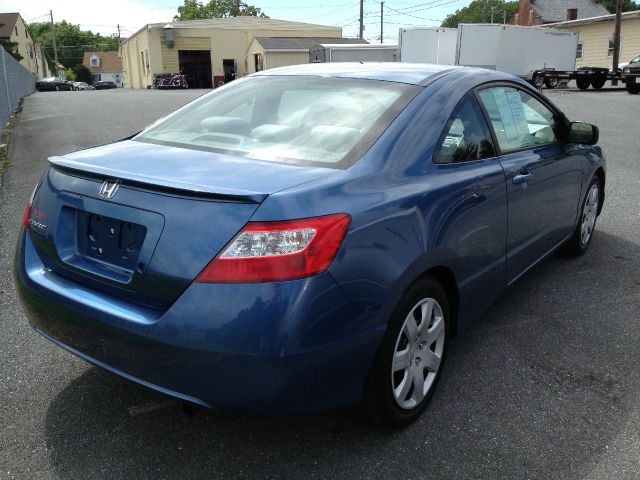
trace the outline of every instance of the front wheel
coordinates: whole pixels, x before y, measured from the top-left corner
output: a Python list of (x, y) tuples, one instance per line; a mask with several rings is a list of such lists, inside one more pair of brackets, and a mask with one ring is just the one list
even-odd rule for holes
[(596, 175), (590, 183), (585, 197), (583, 202), (578, 224), (573, 235), (566, 244), (563, 249), (566, 253), (576, 256), (585, 253), (591, 243), (600, 206), (600, 201), (601, 197), (600, 192), (601, 187), (599, 178)]
[(627, 80), (625, 84), (625, 88), (629, 94), (636, 94), (640, 93), (640, 83), (632, 83)]
[(538, 89), (541, 89), (545, 83), (545, 77), (543, 73), (535, 73), (533, 77), (532, 82), (534, 86)]
[(442, 370), (446, 353), (450, 318), (450, 309), (447, 296), (441, 285), (432, 278), (426, 277), (415, 282), (403, 296), (391, 317), (387, 331), (366, 380), (363, 399), (365, 408), (374, 421), (384, 427), (399, 428), (407, 425), (417, 419), (427, 405), (434, 392)]

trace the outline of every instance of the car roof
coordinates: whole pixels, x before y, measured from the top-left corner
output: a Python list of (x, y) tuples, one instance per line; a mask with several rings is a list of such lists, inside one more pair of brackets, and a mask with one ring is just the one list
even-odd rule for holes
[(320, 76), (364, 79), (388, 81), (418, 85), (426, 85), (439, 76), (465, 68), (448, 65), (443, 65), (391, 62), (338, 62), (334, 63), (317, 63), (297, 65), (277, 68), (256, 72), (253, 76)]

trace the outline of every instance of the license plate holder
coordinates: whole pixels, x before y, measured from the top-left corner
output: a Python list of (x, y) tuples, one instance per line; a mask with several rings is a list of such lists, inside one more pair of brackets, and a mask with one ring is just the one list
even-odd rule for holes
[(146, 227), (135, 223), (84, 211), (77, 222), (78, 254), (128, 270), (134, 270), (146, 235)]

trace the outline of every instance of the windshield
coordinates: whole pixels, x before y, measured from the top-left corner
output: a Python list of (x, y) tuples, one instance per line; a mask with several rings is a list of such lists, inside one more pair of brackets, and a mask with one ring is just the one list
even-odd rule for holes
[(390, 82), (344, 78), (300, 76), (256, 76), (237, 81), (222, 89), (196, 100), (138, 135), (133, 140), (188, 148), (214, 151), (258, 159), (343, 168), (354, 163), (365, 153), (399, 113), (423, 87)]
[(632, 59), (629, 63), (640, 63), (640, 55), (638, 55), (638, 56)]

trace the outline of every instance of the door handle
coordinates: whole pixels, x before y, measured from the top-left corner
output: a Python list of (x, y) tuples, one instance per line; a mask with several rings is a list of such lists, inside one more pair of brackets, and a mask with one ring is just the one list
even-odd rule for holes
[(512, 183), (516, 185), (522, 184), (527, 182), (528, 180), (532, 175), (529, 171), (525, 173), (521, 173), (516, 175), (512, 178)]

